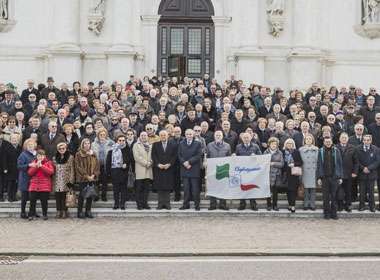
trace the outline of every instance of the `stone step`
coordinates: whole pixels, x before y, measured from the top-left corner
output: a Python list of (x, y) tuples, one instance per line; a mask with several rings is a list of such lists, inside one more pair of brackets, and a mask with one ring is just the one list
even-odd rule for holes
[[(294, 218), (317, 218), (319, 219), (323, 217), (323, 211), (319, 209), (315, 211), (305, 211), (297, 209), (295, 213), (291, 213), (286, 209), (280, 209), (280, 211), (268, 211), (261, 209), (257, 211), (246, 210), (240, 211), (233, 209), (226, 211), (221, 210), (209, 211), (205, 207), (199, 211), (195, 211), (192, 206), (192, 209), (182, 211), (177, 208), (173, 208), (172, 210), (142, 210), (140, 211), (135, 209), (117, 210), (97, 208), (96, 207), (92, 209), (92, 213), (95, 217), (102, 218), (130, 218), (137, 217), (141, 218), (150, 217), (224, 217), (271, 217)], [(360, 212), (354, 209), (351, 213), (341, 212), (338, 214), (340, 218), (380, 218), (380, 212), (373, 213), (368, 211), (369, 210)], [(19, 209), (15, 208), (0, 208), (0, 218), (18, 218), (20, 214)], [(49, 209), (48, 214), (49, 217), (54, 219), (56, 213), (54, 209)], [(76, 209), (69, 209), (70, 217), (76, 218)], [(37, 207), (37, 212), (41, 214), (41, 209)]]

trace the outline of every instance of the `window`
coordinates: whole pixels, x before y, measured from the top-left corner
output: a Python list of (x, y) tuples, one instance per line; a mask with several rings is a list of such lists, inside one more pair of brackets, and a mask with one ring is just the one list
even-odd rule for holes
[(183, 47), (184, 43), (183, 38), (183, 29), (176, 28), (172, 28), (171, 31), (171, 54), (183, 54)]
[(188, 29), (188, 46), (189, 48), (188, 53), (198, 55), (196, 54), (201, 54), (202, 48), (202, 30), (200, 29)]
[(201, 59), (188, 59), (188, 73), (191, 74), (200, 74), (201, 72)]

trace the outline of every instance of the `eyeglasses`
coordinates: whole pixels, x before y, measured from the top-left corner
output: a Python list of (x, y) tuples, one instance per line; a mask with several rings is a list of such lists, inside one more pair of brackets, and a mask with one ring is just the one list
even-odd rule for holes
[(127, 140), (123, 139), (119, 139), (118, 142), (125, 142)]
[(154, 128), (146, 128), (146, 130), (152, 130)]
[(66, 147), (61, 147), (59, 148), (57, 149), (59, 150), (66, 150)]

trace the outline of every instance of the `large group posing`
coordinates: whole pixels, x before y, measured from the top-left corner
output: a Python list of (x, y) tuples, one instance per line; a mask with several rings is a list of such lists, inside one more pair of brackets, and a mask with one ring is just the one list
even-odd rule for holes
[[(270, 181), (271, 197), (267, 198), (267, 211), (278, 211), (278, 193), (286, 192), (289, 212), (295, 212), (297, 194), (303, 189), (303, 210), (316, 210), (316, 188), (322, 188), (324, 219), (337, 219), (338, 211), (352, 212), (354, 201), (359, 201), (359, 211), (376, 212), (375, 185), (380, 186), (380, 95), (373, 87), (366, 93), (356, 86), (324, 88), (315, 83), (306, 91), (292, 90), (287, 94), (280, 88), (271, 88), (256, 84), (246, 85), (232, 76), (222, 84), (206, 75), (202, 79), (145, 77), (141, 79), (131, 76), (125, 84), (113, 82), (110, 86), (103, 82), (82, 84), (77, 81), (70, 88), (65, 82), (57, 89), (53, 77), (49, 77), (46, 84), (35, 86), (33, 80), (27, 80), (27, 88), (19, 92), (10, 84), (0, 84), (0, 200), (17, 201), (17, 189), (21, 198), (21, 218), (32, 220), (39, 216), (36, 210), (36, 200), (41, 201), (43, 219), (47, 219), (49, 195), (53, 191), (56, 199), (57, 218), (68, 218), (68, 196), (72, 200), (74, 192), (78, 193), (77, 218), (94, 218), (91, 211), (93, 200), (106, 201), (109, 182), (113, 188), (114, 209), (125, 209), (127, 200), (135, 199), (138, 210), (150, 209), (148, 195), (152, 190), (158, 194), (158, 210), (171, 208), (171, 192), (175, 201), (184, 200), (180, 210), (189, 209), (192, 200), (196, 211), (200, 211), (200, 194), (203, 187), (207, 158), (271, 154)], [(210, 196), (209, 210), (221, 209), (229, 210), (226, 200)], [(249, 208), (257, 212), (258, 206), (256, 200), (250, 199)], [(237, 210), (245, 210), (248, 202), (241, 199)], [(31, 204), (27, 213), (27, 201)]]

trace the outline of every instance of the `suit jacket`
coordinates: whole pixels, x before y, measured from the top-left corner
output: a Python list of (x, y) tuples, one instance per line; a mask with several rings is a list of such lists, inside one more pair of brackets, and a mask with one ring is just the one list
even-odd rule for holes
[[(162, 141), (153, 144), (152, 150), (153, 172), (153, 177), (154, 179), (153, 184), (153, 188), (157, 190), (165, 190), (169, 191), (173, 189), (175, 185), (175, 164), (177, 159), (178, 145), (173, 141), (168, 140), (166, 148), (164, 152)], [(170, 164), (170, 167), (167, 169), (160, 169), (157, 164)]]
[[(365, 152), (364, 149), (364, 145), (359, 145), (361, 146), (356, 147), (356, 152), (355, 150), (357, 161), (357, 163), (355, 169), (355, 173), (358, 174), (358, 179), (361, 180), (376, 180), (378, 176), (377, 171), (377, 169), (380, 163), (380, 159), (379, 150), (376, 146), (372, 145), (371, 145), (369, 150)], [(369, 175), (363, 172), (364, 167), (367, 167), (370, 171)]]
[(373, 137), (372, 136), (373, 142), (373, 144), (379, 148), (380, 148), (380, 125), (375, 124), (377, 123), (371, 123), (368, 128), (369, 132)]
[(66, 142), (65, 139), (65, 137), (57, 132), (55, 135), (56, 136), (52, 139), (50, 139), (49, 134), (50, 133), (46, 133), (41, 136), (39, 140), (39, 144), (41, 147), (41, 148), (45, 150), (46, 154), (46, 156), (50, 159), (54, 159), (52, 158), (56, 155), (57, 149), (57, 144), (61, 143), (62, 142)]
[(360, 139), (355, 136), (357, 135), (353, 135), (349, 137), (348, 143), (356, 147), (357, 146), (361, 145), (363, 143), (362, 141), (363, 137)]
[(346, 144), (346, 146), (343, 150), (343, 145), (339, 144), (335, 146), (340, 150), (340, 152), (342, 157), (342, 161), (343, 175), (342, 179), (348, 179), (352, 177), (352, 173), (356, 172), (355, 171), (356, 159), (355, 151), (355, 147), (354, 146), (350, 144)]
[[(200, 176), (201, 165), (202, 153), (202, 149), (201, 144), (200, 142), (195, 140), (195, 138), (192, 142), (190, 146), (189, 144), (188, 146), (186, 138), (179, 144), (178, 155), (179, 160), (181, 167), (181, 177), (188, 178), (199, 178)], [(183, 163), (187, 161), (190, 163), (191, 167), (190, 169), (186, 169), (183, 165)]]

